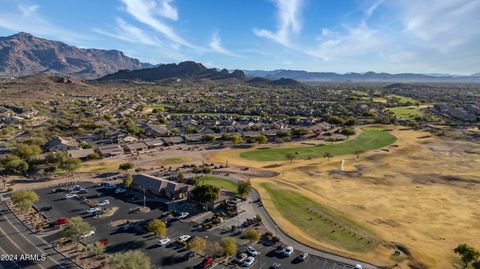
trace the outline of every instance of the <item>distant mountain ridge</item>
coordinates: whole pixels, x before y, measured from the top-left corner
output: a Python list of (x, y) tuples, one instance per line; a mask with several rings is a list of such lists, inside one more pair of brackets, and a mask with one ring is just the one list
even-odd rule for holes
[(7, 76), (16, 77), (36, 74), (41, 73), (49, 73), (75, 76), (81, 78), (96, 78), (124, 69), (136, 69), (150, 67), (150, 64), (142, 63), (138, 60), (124, 55), (122, 51), (114, 50), (88, 49), (79, 48), (60, 42), (36, 37), (28, 33), (20, 32), (20, 33), (5, 37), (0, 37), (0, 76)]
[(262, 78), (273, 79), (288, 78), (300, 81), (336, 82), (480, 82), (480, 74), (474, 74), (470, 76), (444, 75), (442, 74), (432, 74), (430, 75), (426, 74), (404, 73), (395, 74), (385, 73), (365, 72), (367, 73), (350, 73), (340, 74), (332, 72), (311, 72), (300, 70), (288, 70), (281, 69), (270, 71), (260, 70), (244, 70), (245, 74), (249, 76), (264, 77)]
[(283, 78), (279, 79), (259, 78), (248, 78), (242, 70), (235, 70), (230, 72), (226, 69), (219, 70), (215, 68), (208, 68), (201, 64), (193, 61), (186, 61), (178, 64), (173, 63), (169, 64), (162, 64), (155, 67), (135, 70), (122, 70), (112, 74), (103, 77), (99, 79), (100, 81), (113, 80), (135, 80), (154, 81), (168, 79), (188, 79), (199, 80), (203, 79), (214, 80), (218, 80), (232, 82), (242, 82), (253, 85), (264, 86), (298, 86), (302, 84), (292, 79), (287, 79)]

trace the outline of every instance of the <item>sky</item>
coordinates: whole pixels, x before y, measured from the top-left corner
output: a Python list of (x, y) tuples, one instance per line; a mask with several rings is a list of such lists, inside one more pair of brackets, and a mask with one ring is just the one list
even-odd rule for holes
[(200, 62), (210, 67), (257, 70), (290, 69), (339, 73), (371, 71), (397, 73), (407, 72), (431, 73), (471, 74), (480, 72), (480, 0), (245, 0), (61, 0), (0, 0), (0, 35), (5, 36), (22, 31), (41, 37), (60, 41), (83, 48), (115, 49), (123, 51), (127, 55), (152, 64), (179, 62), (189, 60)]

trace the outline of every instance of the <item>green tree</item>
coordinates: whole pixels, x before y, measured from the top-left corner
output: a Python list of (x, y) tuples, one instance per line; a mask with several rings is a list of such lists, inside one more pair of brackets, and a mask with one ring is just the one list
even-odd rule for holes
[(330, 158), (334, 157), (332, 156), (334, 155), (329, 152), (325, 152), (323, 156), (325, 159), (326, 157), (328, 162), (330, 159)]
[(134, 164), (129, 162), (125, 163), (121, 163), (119, 166), (119, 169), (126, 171), (127, 171), (134, 168)]
[(68, 219), (68, 222), (62, 232), (62, 235), (76, 244), (80, 241), (81, 237), (87, 232), (94, 230), (94, 228), (90, 224), (83, 220), (83, 218), (77, 216)]
[(59, 167), (69, 172), (71, 172), (79, 168), (81, 164), (81, 162), (79, 159), (75, 158), (71, 158), (67, 157), (68, 158), (63, 159)]
[(219, 196), (220, 188), (217, 187), (212, 185), (205, 184), (205, 185), (196, 186), (193, 190), (192, 193), (194, 199), (202, 203), (214, 202)]
[(239, 182), (238, 186), (237, 187), (237, 192), (242, 198), (246, 197), (251, 190), (251, 184), (250, 180), (246, 180), (248, 181), (243, 181)]
[(196, 238), (190, 241), (187, 245), (187, 249), (197, 253), (203, 253), (204, 249), (205, 250), (207, 243), (207, 242), (204, 238), (198, 237), (196, 237)]
[(258, 135), (260, 136), (256, 136), (255, 139), (256, 142), (262, 144), (268, 143), (268, 139), (267, 137), (263, 135)]
[(99, 242), (98, 242), (91, 244), (87, 245), (87, 251), (90, 255), (94, 256), (98, 256), (104, 253), (105, 251), (105, 245)]
[(109, 266), (113, 269), (151, 269), (151, 262), (149, 257), (139, 250), (130, 250), (125, 252), (115, 254), (109, 257)]
[(288, 153), (285, 155), (287, 159), (288, 159), (292, 162), (290, 163), (293, 163), (293, 160), (297, 157), (295, 153), (289, 152), (291, 153)]
[(153, 233), (158, 236), (163, 237), (165, 237), (167, 233), (167, 227), (165, 223), (165, 222), (162, 221), (157, 219), (154, 219), (148, 223), (147, 228), (148, 231)]
[(464, 264), (464, 268), (468, 267), (470, 263), (477, 261), (480, 257), (480, 252), (473, 247), (467, 244), (459, 244), (454, 250), (455, 253), (461, 256), (461, 258)]
[(21, 144), (14, 146), (11, 151), (13, 155), (15, 155), (21, 158), (22, 159), (27, 161), (32, 159), (38, 155), (42, 152), (41, 148), (37, 145)]
[(3, 168), (7, 174), (23, 173), (24, 175), (28, 170), (29, 168), (29, 164), (21, 159), (17, 156), (13, 155), (8, 155), (0, 158), (0, 164)]
[(222, 239), (220, 242), (221, 247), (224, 249), (224, 252), (226, 256), (231, 256), (236, 255), (237, 251), (237, 244), (236, 240), (232, 237), (224, 237), (226, 238), (222, 238)]
[(252, 242), (256, 242), (260, 240), (260, 233), (257, 229), (251, 228), (244, 231), (244, 237), (251, 241)]
[(342, 132), (340, 133), (348, 137), (354, 135), (356, 133), (354, 128), (348, 127), (343, 127), (340, 132)]
[(39, 197), (35, 192), (30, 190), (25, 190), (27, 191), (18, 191), (11, 194), (11, 200), (13, 204), (19, 208), (24, 212), (32, 208), (34, 202), (38, 201)]
[(243, 142), (243, 138), (239, 135), (237, 134), (235, 134), (229, 137), (230, 142), (231, 141), (235, 144), (239, 144)]
[(212, 142), (216, 141), (216, 137), (210, 134), (206, 134), (208, 135), (204, 135), (202, 139), (203, 141), (208, 142)]
[(301, 136), (306, 135), (310, 133), (310, 130), (305, 128), (294, 128), (291, 132), (292, 135), (297, 136)]
[(133, 176), (130, 174), (129, 174), (124, 178), (123, 182), (123, 186), (126, 188), (130, 188), (133, 182)]

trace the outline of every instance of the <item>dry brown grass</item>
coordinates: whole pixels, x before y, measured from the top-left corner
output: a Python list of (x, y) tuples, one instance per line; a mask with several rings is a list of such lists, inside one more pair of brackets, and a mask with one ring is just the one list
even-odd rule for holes
[[(212, 153), (211, 160), (219, 160), (227, 158), (232, 165), (251, 166), (279, 172), (280, 176), (274, 178), (253, 180), (253, 184), (259, 191), (266, 207), (279, 224), (294, 237), (309, 244), (380, 264), (393, 264), (397, 262), (389, 256), (394, 252), (390, 247), (393, 243), (404, 245), (411, 253), (410, 264), (415, 259), (431, 268), (451, 268), (458, 260), (452, 250), (460, 243), (467, 243), (480, 248), (480, 200), (478, 195), (480, 191), (480, 155), (467, 152), (476, 152), (480, 146), (468, 142), (444, 140), (434, 137), (425, 138), (429, 133), (394, 128), (393, 132), (399, 139), (393, 146), (387, 147), (388, 151), (378, 150), (364, 154), (357, 159), (354, 155), (334, 158), (329, 162), (323, 159), (307, 161), (261, 163), (242, 159), (238, 155), (241, 150)], [(386, 244), (367, 254), (352, 253), (327, 244), (319, 238), (313, 238), (294, 226), (276, 210), (265, 191), (258, 184), (262, 182), (269, 182), (280, 188), (289, 188), (311, 198), (325, 206), (335, 209), (375, 232)], [(346, 159), (346, 172), (337, 172), (342, 158)], [(406, 267), (409, 261), (404, 261), (400, 267)]]

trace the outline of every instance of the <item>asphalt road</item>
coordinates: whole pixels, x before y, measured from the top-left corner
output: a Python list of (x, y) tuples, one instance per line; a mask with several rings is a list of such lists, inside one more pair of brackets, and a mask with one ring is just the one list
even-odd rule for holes
[(0, 263), (3, 267), (8, 269), (25, 268), (59, 269), (79, 268), (63, 256), (50, 247), (45, 241), (29, 231), (15, 216), (2, 201), (0, 205), (0, 250), (2, 255)]

